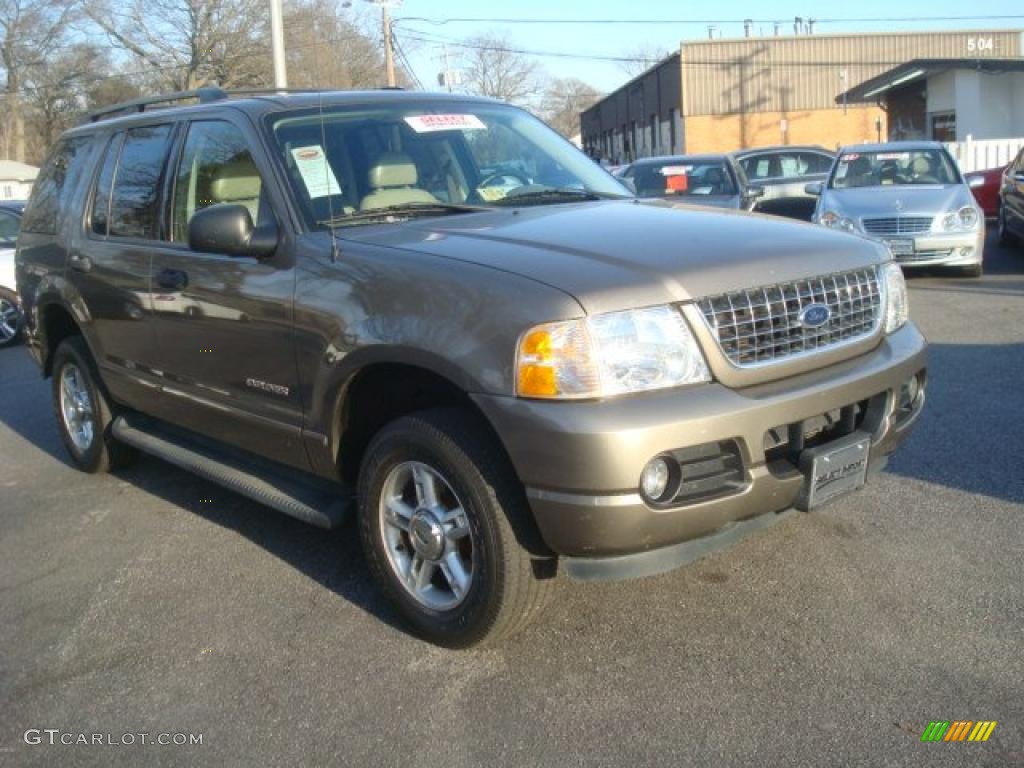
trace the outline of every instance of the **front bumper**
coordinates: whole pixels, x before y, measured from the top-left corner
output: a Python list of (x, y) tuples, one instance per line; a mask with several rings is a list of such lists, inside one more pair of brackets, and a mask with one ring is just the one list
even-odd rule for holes
[(913, 241), (913, 252), (908, 254), (893, 253), (895, 260), (903, 266), (971, 266), (982, 263), (985, 238), (985, 226), (982, 220), (974, 232), (950, 233), (934, 233), (912, 236), (867, 236), (880, 242), (907, 240)]
[[(790, 508), (798, 501), (805, 479), (798, 471), (780, 471), (777, 462), (766, 460), (765, 434), (780, 425), (796, 423), (855, 403), (872, 402), (861, 428), (871, 434), (871, 467), (876, 469), (906, 436), (921, 406), (909, 417), (896, 422), (896, 400), (900, 385), (926, 368), (926, 342), (917, 329), (910, 324), (884, 339), (871, 352), (826, 368), (766, 384), (733, 390), (716, 383), (593, 402), (548, 402), (480, 395), (474, 398), (501, 437), (522, 482), (545, 543), (556, 553), (572, 558), (610, 558), (648, 553), (705, 536), (737, 521)], [(657, 509), (645, 502), (637, 489), (643, 466), (655, 455), (716, 441), (735, 441), (743, 460), (745, 484), (734, 492), (678, 506)], [(648, 557), (649, 565), (636, 569), (610, 568), (611, 576), (655, 572), (673, 565), (651, 565), (657, 558)]]

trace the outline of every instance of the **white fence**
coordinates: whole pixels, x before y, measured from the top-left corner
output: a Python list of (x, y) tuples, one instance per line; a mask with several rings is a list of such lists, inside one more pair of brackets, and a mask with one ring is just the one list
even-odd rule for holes
[(974, 141), (969, 138), (962, 142), (951, 142), (944, 144), (957, 161), (963, 173), (1000, 167), (1009, 164), (1024, 145), (1024, 138), (985, 140)]

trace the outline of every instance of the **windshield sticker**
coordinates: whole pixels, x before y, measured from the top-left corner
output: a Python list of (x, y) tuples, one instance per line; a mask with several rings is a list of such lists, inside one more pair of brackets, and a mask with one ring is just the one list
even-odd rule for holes
[(322, 147), (317, 145), (294, 148), (290, 151), (311, 199), (341, 194), (341, 189), (333, 172), (327, 160)]
[(685, 175), (675, 175), (671, 176), (667, 176), (665, 180), (666, 186), (666, 192), (674, 193), (686, 192), (688, 188), (688, 177)]
[(890, 160), (908, 160), (910, 156), (909, 152), (897, 152), (895, 153), (880, 153), (875, 156), (877, 160), (881, 161)]
[(469, 114), (459, 114), (437, 115), (430, 114), (426, 115), (409, 116), (404, 118), (405, 122), (417, 133), (426, 133), (455, 130), (486, 130), (486, 126), (477, 116)]
[(676, 166), (665, 166), (660, 169), (660, 173), (664, 176), (684, 176), (694, 169), (692, 165), (686, 165), (680, 166)]
[(854, 153), (846, 154), (841, 157), (840, 162), (848, 163), (859, 158), (861, 154)]

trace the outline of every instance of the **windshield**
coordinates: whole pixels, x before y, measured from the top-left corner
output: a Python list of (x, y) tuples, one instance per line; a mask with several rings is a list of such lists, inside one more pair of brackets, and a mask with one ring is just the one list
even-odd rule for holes
[(870, 152), (849, 152), (839, 156), (831, 182), (832, 188), (844, 188), (901, 185), (936, 185), (955, 184), (959, 182), (959, 176), (948, 155), (939, 149), (923, 149), (919, 150)]
[(633, 180), (638, 197), (713, 196), (727, 196), (736, 194), (736, 186), (732, 176), (723, 160), (692, 162), (684, 158), (668, 158), (664, 162), (636, 164), (629, 176)]
[(407, 104), (342, 109), (334, 108), (272, 115), (271, 129), (282, 154), (294, 190), (310, 227), (315, 228), (465, 212), (483, 207), (554, 204), (589, 199), (630, 197), (630, 192), (595, 163), (537, 119), (522, 110), (502, 105), (451, 102), (427, 107)]

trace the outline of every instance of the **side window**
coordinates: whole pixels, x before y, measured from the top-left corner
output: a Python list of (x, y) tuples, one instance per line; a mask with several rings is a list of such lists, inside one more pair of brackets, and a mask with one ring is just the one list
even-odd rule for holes
[(833, 160), (830, 156), (824, 155), (817, 153), (801, 153), (799, 156), (803, 168), (802, 175), (815, 174), (821, 174), (826, 173), (830, 170)]
[(108, 231), (111, 191), (112, 184), (124, 134), (120, 133), (110, 139), (105, 150), (100, 171), (97, 178), (93, 200), (91, 215), (91, 228), (94, 233), (105, 236)]
[(0, 211), (0, 245), (13, 245), (18, 236), (20, 227), (20, 221), (18, 217), (10, 213)]
[(771, 161), (769, 157), (755, 157), (744, 159), (740, 164), (746, 176), (750, 179), (764, 179), (769, 177)]
[(93, 137), (77, 137), (62, 142), (51, 155), (40, 172), (34, 184), (30, 202), (26, 209), (22, 222), (22, 230), (55, 235), (59, 216), (64, 214), (79, 180), (83, 174)]
[(158, 238), (160, 182), (170, 143), (171, 124), (134, 128), (127, 131), (114, 180), (111, 198), (108, 231), (110, 236), (154, 239)]
[(255, 225), (267, 224), (274, 219), (265, 198), (262, 181), (245, 140), (236, 127), (226, 121), (198, 121), (191, 124), (176, 177), (172, 210), (172, 239), (177, 242), (188, 242), (188, 222), (196, 211), (217, 204), (225, 203), (246, 206)]

